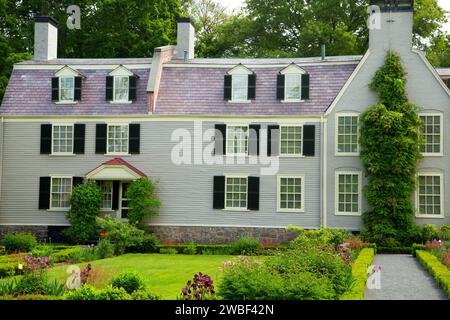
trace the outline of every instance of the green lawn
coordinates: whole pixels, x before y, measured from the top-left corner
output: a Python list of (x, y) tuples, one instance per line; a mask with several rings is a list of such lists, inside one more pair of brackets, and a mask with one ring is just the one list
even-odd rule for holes
[[(205, 255), (178, 255), (150, 254), (127, 254), (118, 257), (107, 259), (99, 260), (92, 262), (92, 279), (95, 286), (101, 287), (108, 283), (111, 277), (124, 271), (136, 271), (143, 276), (149, 289), (156, 294), (167, 300), (176, 299), (182, 287), (186, 285), (187, 280), (192, 279), (195, 273), (201, 272), (212, 277), (216, 286), (221, 273), (219, 269), (224, 261), (233, 259), (233, 256)], [(67, 278), (68, 274), (66, 274), (67, 266), (58, 266), (49, 271), (50, 277), (55, 277), (63, 282)], [(86, 263), (79, 264), (80, 268), (84, 267)]]

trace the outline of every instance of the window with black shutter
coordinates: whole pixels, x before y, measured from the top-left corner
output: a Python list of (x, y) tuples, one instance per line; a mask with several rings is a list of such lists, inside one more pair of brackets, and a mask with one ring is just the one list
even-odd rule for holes
[(52, 125), (50, 124), (41, 124), (40, 148), (40, 154), (51, 154), (52, 152)]
[(76, 187), (82, 184), (83, 184), (84, 180), (84, 177), (73, 177), (72, 179), (72, 183), (73, 187)]
[(232, 98), (232, 75), (225, 75), (224, 78), (224, 100), (231, 100)]
[(119, 208), (119, 197), (120, 181), (113, 181), (112, 201), (112, 210), (118, 210)]
[(52, 101), (59, 101), (59, 77), (52, 77), (52, 82), (51, 80), (52, 88)]
[(303, 128), (303, 155), (306, 156), (314, 156), (315, 154), (315, 125), (304, 125)]
[(249, 125), (249, 155), (258, 156), (260, 155), (260, 133), (261, 125), (257, 124), (253, 124)]
[(302, 75), (301, 86), (301, 96), (302, 100), (308, 100), (310, 97), (310, 75), (308, 74), (304, 74)]
[(139, 154), (140, 152), (140, 124), (137, 124), (133, 123), (129, 125), (129, 153), (132, 154)]
[(268, 129), (267, 148), (268, 148), (267, 153), (268, 156), (278, 156), (279, 154), (279, 150), (280, 130), (280, 126), (278, 125), (268, 125), (267, 131)]
[(112, 101), (113, 99), (114, 81), (114, 77), (112, 76), (107, 76), (106, 79), (106, 100), (108, 101)]
[(255, 100), (256, 98), (256, 74), (252, 74), (248, 75), (248, 94), (247, 96), (248, 100)]
[(51, 177), (46, 176), (48, 177), (40, 177), (39, 188), (39, 200), (38, 207), (41, 211), (42, 210), (50, 209), (50, 195), (51, 181)]
[(75, 124), (74, 127), (74, 138), (73, 153), (76, 154), (84, 154), (85, 152), (85, 124)]
[(226, 153), (226, 124), (216, 124), (215, 127), (215, 155), (225, 155)]
[(216, 209), (224, 209), (225, 207), (225, 176), (215, 176), (213, 182), (213, 208)]
[(260, 178), (258, 177), (248, 177), (248, 183), (247, 206), (248, 210), (255, 210), (255, 211), (259, 210), (260, 187)]
[(129, 79), (129, 100), (132, 101), (136, 100), (137, 88), (137, 77), (135, 76), (130, 76)]
[(95, 150), (96, 154), (106, 154), (107, 150), (107, 124), (96, 124), (96, 139)]
[(283, 74), (279, 74), (277, 77), (277, 100), (284, 100), (285, 98), (285, 75)]
[(79, 101), (81, 100), (82, 84), (82, 77), (78, 77), (80, 76), (74, 78), (74, 101)]

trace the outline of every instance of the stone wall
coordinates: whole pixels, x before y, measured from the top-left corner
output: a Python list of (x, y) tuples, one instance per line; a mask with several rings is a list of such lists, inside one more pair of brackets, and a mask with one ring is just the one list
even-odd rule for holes
[(48, 231), (48, 227), (46, 226), (14, 226), (10, 225), (6, 226), (1, 226), (0, 224), (0, 240), (2, 240), (6, 234), (16, 232), (25, 232), (34, 234), (36, 236), (37, 240), (42, 242), (47, 241)]
[(287, 243), (296, 237), (299, 234), (280, 228), (268, 228), (246, 227), (211, 227), (189, 226), (150, 226), (149, 228), (151, 232), (155, 233), (163, 244), (180, 243), (216, 244), (229, 244), (234, 242), (243, 236), (250, 236), (258, 239), (265, 244), (282, 244)]

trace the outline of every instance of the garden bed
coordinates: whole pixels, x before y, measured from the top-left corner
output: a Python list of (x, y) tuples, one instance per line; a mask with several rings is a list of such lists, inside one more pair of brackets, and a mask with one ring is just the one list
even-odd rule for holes
[(416, 250), (416, 256), (420, 262), (428, 272), (430, 272), (440, 287), (444, 290), (450, 300), (450, 269), (440, 262), (438, 258), (430, 252), (422, 250)]
[(358, 257), (352, 266), (352, 274), (354, 281), (352, 288), (341, 296), (341, 300), (364, 300), (365, 290), (366, 284), (368, 277), (368, 269), (372, 264), (374, 260), (375, 252), (374, 248), (363, 248), (360, 253)]

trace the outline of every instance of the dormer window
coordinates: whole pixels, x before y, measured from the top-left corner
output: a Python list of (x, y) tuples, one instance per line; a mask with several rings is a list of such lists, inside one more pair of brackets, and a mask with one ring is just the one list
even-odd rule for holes
[(309, 99), (309, 89), (310, 78), (306, 71), (300, 68), (297, 64), (292, 64), (280, 71), (280, 73), (277, 78), (277, 99), (283, 102), (302, 102), (305, 100)]
[(56, 76), (52, 78), (52, 101), (58, 104), (66, 104), (75, 103), (81, 99), (81, 93), (82, 75), (78, 72), (67, 66), (65, 66), (54, 75)]
[(231, 103), (249, 103), (256, 98), (256, 75), (249, 69), (242, 65), (239, 65), (234, 68), (228, 72), (224, 79), (224, 99)]
[(132, 72), (123, 66), (119, 66), (111, 72), (109, 74), (106, 78), (106, 99), (112, 103), (130, 103), (136, 99), (136, 88), (137, 76)]

